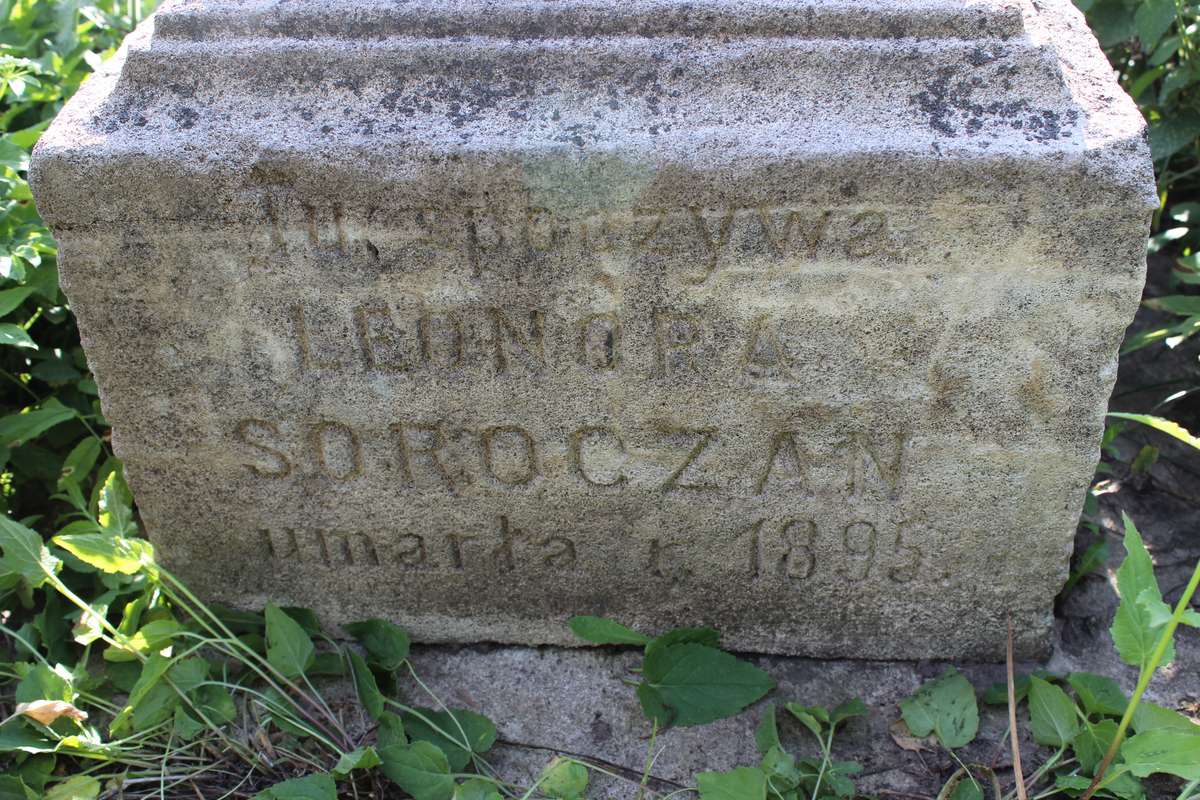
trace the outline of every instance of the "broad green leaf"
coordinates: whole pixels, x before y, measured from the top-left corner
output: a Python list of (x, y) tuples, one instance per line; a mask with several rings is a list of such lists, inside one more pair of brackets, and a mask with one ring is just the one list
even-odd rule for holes
[(172, 717), (175, 709), (180, 704), (180, 697), (174, 688), (163, 680), (172, 665), (172, 659), (155, 652), (143, 664), (140, 676), (130, 691), (126, 706), (110, 723), (110, 730), (115, 736), (131, 727), (135, 731), (143, 731), (153, 727)]
[(1069, 675), (1068, 681), (1076, 693), (1086, 712), (1090, 715), (1098, 715), (1118, 717), (1123, 716), (1128, 700), (1117, 682), (1105, 676), (1084, 672), (1076, 672)]
[(331, 775), (322, 773), (286, 780), (276, 784), (260, 792), (254, 796), (254, 800), (337, 800), (337, 791), (335, 781)]
[(1200, 134), (1200, 114), (1185, 110), (1180, 110), (1150, 125), (1149, 140), (1152, 157), (1156, 161), (1162, 161), (1192, 143)]
[(475, 778), (463, 782), (454, 788), (453, 800), (504, 800), (494, 784), (482, 779)]
[(26, 784), (19, 775), (3, 774), (0, 777), (0, 800), (41, 800), (42, 793), (36, 791)]
[(1196, 333), (1200, 332), (1200, 316), (1187, 318), (1176, 325), (1170, 325), (1156, 328), (1130, 335), (1123, 344), (1120, 351), (1120, 355), (1125, 355), (1149, 345), (1160, 341), (1172, 346), (1189, 338)]
[(727, 772), (701, 772), (696, 775), (697, 786), (701, 800), (766, 800), (766, 775), (762, 769), (754, 767), (740, 767)]
[(1200, 449), (1200, 438), (1193, 435), (1186, 429), (1171, 420), (1151, 415), (1126, 413), (1122, 412), (1109, 412), (1107, 416), (1116, 417), (1139, 422), (1167, 434), (1196, 448)]
[(180, 624), (171, 619), (159, 619), (147, 623), (123, 643), (124, 647), (120, 648), (113, 646), (106, 648), (102, 656), (108, 661), (126, 661), (135, 660), (138, 654), (147, 655), (161, 651), (170, 645), (174, 637), (184, 629)]
[(50, 753), (56, 750), (55, 743), (46, 739), (33, 731), (20, 719), (12, 719), (0, 725), (0, 752)]
[(497, 735), (495, 725), (486, 717), (471, 711), (459, 709), (450, 713), (419, 708), (415, 710), (419, 715), (405, 711), (401, 716), (405, 732), (411, 741), (426, 741), (435, 745), (443, 752), (450, 766), (460, 772), (470, 761), (471, 753), (480, 754), (486, 753), (494, 745)]
[(1032, 677), (1029, 697), (1029, 705), (1031, 720), (1031, 726), (1035, 741), (1040, 744), (1061, 747), (1069, 745), (1079, 732), (1080, 724), (1074, 703), (1062, 689), (1037, 677)]
[(192, 656), (175, 662), (168, 671), (168, 678), (180, 691), (187, 693), (197, 688), (208, 679), (211, 666), (207, 659), (197, 656)]
[(72, 383), (82, 377), (82, 373), (65, 359), (53, 356), (49, 356), (36, 362), (30, 370), (30, 374), (34, 377), (56, 386)]
[(403, 723), (400, 717), (394, 713), (385, 710), (378, 719), (377, 741), (379, 749), (396, 745), (406, 746), (409, 742)]
[[(1151, 625), (1150, 616), (1138, 599), (1144, 592), (1149, 591), (1151, 597), (1161, 601), (1161, 594), (1154, 576), (1152, 561), (1133, 522), (1127, 515), (1123, 515), (1125, 527), (1125, 548), (1127, 554), (1117, 572), (1117, 588), (1121, 599), (1110, 630), (1115, 645), (1121, 658), (1133, 666), (1143, 667), (1150, 658), (1157, 642), (1162, 627)], [(1174, 644), (1170, 643), (1164, 655), (1163, 663), (1170, 663), (1174, 658)]]
[[(993, 683), (983, 694), (982, 700), (985, 704), (1007, 706), (1008, 700), (1007, 681)], [(1030, 675), (1016, 675), (1014, 681), (1014, 700), (1018, 704), (1028, 696), (1030, 685)]]
[(191, 741), (206, 729), (204, 724), (192, 716), (181, 703), (174, 709), (172, 728), (173, 735), (185, 741)]
[(384, 697), (378, 686), (374, 676), (364, 659), (354, 651), (348, 651), (355, 687), (360, 701), (371, 718), (378, 720), (384, 711), (385, 705)]
[(1147, 701), (1142, 701), (1134, 712), (1132, 723), (1132, 727), (1135, 732), (1140, 733), (1158, 730), (1167, 730), (1195, 735), (1200, 735), (1200, 726), (1188, 718), (1178, 712)]
[(18, 348), (30, 349), (37, 350), (38, 346), (25, 330), (19, 326), (11, 323), (0, 323), (0, 345), (6, 345)]
[(348, 775), (354, 769), (369, 769), (380, 765), (382, 761), (373, 747), (368, 746), (357, 748), (342, 755), (332, 770), (333, 775), (340, 778)]
[(145, 566), (154, 564), (154, 555), (153, 546), (146, 540), (129, 538), (108, 533), (88, 533), (60, 535), (53, 538), (53, 542), (84, 562), (106, 573), (135, 574)]
[[(1108, 542), (1103, 538), (1088, 545), (1078, 560), (1077, 564), (1071, 573), (1062, 591), (1066, 593), (1077, 583), (1088, 575), (1100, 571), (1107, 562), (1109, 554)], [(1092, 501), (1096, 501), (1096, 495), (1090, 492), (1086, 496)]]
[(34, 290), (30, 287), (17, 287), (0, 291), (0, 317), (5, 316), (18, 307)]
[(661, 728), (665, 728), (671, 725), (675, 716), (675, 710), (666, 706), (658, 692), (646, 683), (641, 683), (637, 685), (635, 693), (645, 717)]
[(1200, 736), (1172, 730), (1151, 730), (1131, 737), (1121, 745), (1121, 755), (1130, 772), (1139, 778), (1158, 773), (1170, 774), (1186, 780), (1200, 780)]
[(106, 477), (99, 495), (98, 508), (98, 520), (105, 529), (122, 536), (129, 536), (137, 532), (133, 519), (132, 503), (133, 499), (132, 494), (124, 478), (122, 469), (115, 469)]
[(3, 551), (3, 556), (0, 560), (0, 567), (7, 571), (20, 575), (30, 588), (37, 588), (41, 586), (62, 567), (62, 562), (53, 556), (45, 545), (40, 535), (6, 516), (0, 514), (0, 547)]
[(1088, 775), (1094, 775), (1095, 770), (1106, 752), (1116, 734), (1118, 727), (1117, 721), (1107, 719), (1097, 723), (1090, 723), (1083, 725), (1079, 734), (1072, 742), (1072, 748), (1084, 772)]
[(778, 731), (776, 707), (773, 703), (766, 706), (763, 717), (756, 729), (755, 736), (756, 746), (760, 754), (764, 755), (774, 747), (780, 747), (781, 744)]
[(1140, 780), (1128, 772), (1123, 772), (1107, 784), (1104, 791), (1121, 800), (1146, 800), (1147, 795), (1145, 789)]
[[(1143, 303), (1148, 307), (1184, 316), (1191, 316), (1200, 315), (1200, 296), (1190, 295), (1172, 295), (1146, 299)], [(1128, 414), (1124, 412), (1111, 412), (1113, 416), (1120, 414), (1124, 418), (1136, 418), (1143, 417), (1153, 419), (1162, 419), (1151, 415), (1137, 414)], [(1152, 424), (1148, 422), (1144, 424)]]
[(978, 709), (974, 691), (969, 682), (954, 669), (950, 667), (942, 676), (921, 686), (913, 696), (900, 702), (902, 715), (911, 732), (919, 738), (935, 734), (944, 747), (950, 749), (964, 746), (975, 738), (979, 725)]
[(577, 762), (559, 756), (554, 758), (544, 769), (539, 779), (538, 789), (545, 795), (560, 800), (575, 800), (582, 797), (588, 786), (589, 776), (587, 768)]
[(8, 140), (20, 147), (30, 150), (37, 141), (41, 134), (49, 126), (50, 120), (48, 119), (22, 129), (13, 132), (7, 136)]
[[(29, 161), (29, 154), (26, 149), (14, 143), (10, 136), (0, 136), (0, 167), (4, 167), (20, 173), (28, 169)], [(14, 81), (10, 81), (10, 88), (13, 88)], [(14, 95), (21, 92), (14, 91)]]
[(716, 630), (706, 627), (687, 627), (672, 629), (652, 639), (646, 646), (645, 651), (648, 657), (652, 650), (665, 648), (674, 645), (689, 643), (701, 644), (714, 649), (719, 649), (720, 641), (720, 634)]
[(91, 776), (85, 775), (75, 775), (62, 782), (55, 784), (49, 788), (44, 796), (44, 800), (96, 800), (102, 788), (99, 780)]
[[(0, 277), (12, 280), (20, 283), (25, 281), (25, 271), (22, 260), (0, 247)], [(1, 187), (5, 183), (0, 183)]]
[(14, 699), (16, 703), (25, 703), (41, 700), (60, 700), (70, 702), (74, 701), (75, 695), (70, 674), (61, 664), (57, 670), (39, 662), (20, 681), (16, 687)]
[(18, 767), (17, 771), (22, 781), (40, 795), (45, 790), (45, 785), (51, 778), (57, 765), (57, 758), (52, 755), (39, 755), (29, 757)]
[(595, 644), (608, 645), (634, 645), (641, 646), (647, 644), (650, 638), (614, 621), (601, 617), (581, 615), (572, 617), (568, 623), (573, 633), (580, 638)]
[(345, 677), (347, 671), (343, 658), (339, 653), (326, 651), (315, 653), (313, 665), (307, 673), (311, 676)]
[(1163, 36), (1175, 21), (1176, 17), (1176, 11), (1175, 0), (1142, 0), (1134, 15), (1134, 21), (1142, 47), (1143, 52), (1148, 53), (1153, 51)]
[[(1174, 610), (1164, 602), (1154, 589), (1145, 589), (1139, 594), (1137, 601), (1146, 613), (1150, 624), (1155, 627), (1167, 626), (1173, 616)], [(1196, 627), (1200, 627), (1200, 614), (1191, 609), (1184, 609), (1181, 615), (1180, 624)]]
[[(983, 788), (978, 779), (964, 774), (953, 779), (955, 782), (952, 791), (946, 796), (948, 800), (984, 800)], [(947, 787), (943, 787), (941, 794), (945, 795)]]
[(89, 436), (78, 443), (72, 450), (64, 461), (58, 482), (58, 489), (63, 490), (67, 484), (77, 484), (90, 473), (101, 452), (102, 448), (98, 439)]
[(28, 409), (21, 413), (13, 414), (0, 418), (0, 446), (15, 447), (36, 437), (53, 427), (76, 417), (77, 413), (72, 409), (65, 406), (56, 399), (50, 398), (42, 403), (41, 407), (36, 409)]
[(308, 635), (299, 624), (279, 608), (272, 604), (268, 604), (265, 610), (267, 647), (267, 658), (269, 663), (285, 677), (290, 679), (299, 677), (312, 665), (315, 655), (315, 649)]
[(234, 720), (237, 713), (233, 698), (228, 689), (222, 686), (210, 683), (201, 686), (196, 690), (194, 701), (199, 709), (209, 721), (217, 725), (225, 724)]
[[(64, 608), (65, 602), (58, 592), (46, 592), (42, 611), (34, 616), (32, 623), (47, 650), (47, 654), (51, 661), (61, 665), (75, 660), (67, 643), (70, 638), (71, 627)], [(91, 598), (91, 604), (104, 603), (104, 594)]]
[(133, 732), (141, 732), (149, 730), (172, 718), (175, 710), (183, 700), (170, 684), (165, 681), (160, 681), (149, 690), (142, 701), (133, 708), (131, 718)]
[(835, 727), (845, 720), (859, 716), (865, 716), (869, 713), (862, 700), (858, 698), (854, 698), (846, 701), (834, 708), (830, 713), (830, 724)]
[(148, 658), (142, 666), (140, 676), (129, 693), (127, 707), (137, 706), (168, 671), (172, 662), (170, 658), (156, 652)]
[(455, 786), (445, 754), (435, 745), (427, 741), (416, 741), (407, 746), (395, 745), (379, 749), (383, 773), (415, 800), (450, 800), (454, 793)]
[(795, 758), (784, 750), (778, 745), (773, 745), (764, 754), (759, 765), (767, 777), (768, 784), (771, 789), (782, 794), (796, 787), (801, 782), (801, 775), (796, 766)]
[(141, 594), (124, 606), (122, 619), (118, 626), (118, 631), (123, 635), (129, 636), (133, 635), (141, 624), (141, 617), (148, 606), (149, 600), (147, 594)]
[(793, 702), (788, 702), (784, 707), (811, 732), (819, 741), (822, 737), (823, 725), (829, 722), (828, 710), (818, 706), (807, 707)]
[(408, 634), (400, 627), (390, 622), (380, 619), (371, 619), (348, 624), (344, 627), (368, 653), (368, 662), (387, 672), (393, 672), (399, 669), (409, 654), (410, 642)]
[(687, 726), (704, 724), (733, 715), (762, 697), (774, 687), (774, 681), (762, 670), (725, 652), (696, 642), (658, 647), (648, 647), (643, 663), (644, 684), (663, 706), (673, 712), (672, 725)]
[(315, 612), (308, 608), (293, 606), (286, 606), (279, 609), (283, 612), (300, 626), (303, 631), (311, 637), (317, 636), (321, 633), (322, 627)]

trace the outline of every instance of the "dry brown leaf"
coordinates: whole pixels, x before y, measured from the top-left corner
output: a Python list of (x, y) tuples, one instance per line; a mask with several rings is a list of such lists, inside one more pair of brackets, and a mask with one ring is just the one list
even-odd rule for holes
[(68, 702), (59, 700), (39, 700), (31, 702), (18, 704), (15, 710), (16, 714), (25, 715), (44, 725), (49, 725), (58, 719), (65, 716), (82, 722), (88, 718), (88, 714)]
[(913, 752), (920, 752), (931, 749), (927, 745), (925, 740), (916, 737), (912, 734), (902, 719), (894, 722), (889, 728), (889, 732), (894, 742), (900, 747), (905, 750)]

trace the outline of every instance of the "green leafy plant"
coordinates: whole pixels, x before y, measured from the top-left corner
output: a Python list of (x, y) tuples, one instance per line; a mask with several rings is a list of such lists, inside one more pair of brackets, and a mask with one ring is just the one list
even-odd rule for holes
[[(1160, 206), (1154, 217), (1153, 234), (1148, 243), (1148, 252), (1171, 256), (1174, 265), (1167, 276), (1166, 295), (1146, 299), (1143, 304), (1166, 315), (1163, 323), (1129, 336), (1120, 349), (1123, 355), (1151, 346), (1174, 349), (1189, 341), (1200, 329), (1200, 296), (1195, 292), (1200, 283), (1200, 4), (1183, 0), (1075, 0), (1104, 48), (1123, 88), (1133, 97), (1148, 123), (1150, 147), (1157, 178)], [(1180, 403), (1200, 389), (1186, 376), (1160, 375), (1158, 383), (1168, 391), (1150, 412)], [(1144, 470), (1155, 453), (1142, 451), (1134, 466)]]
[(820, 706), (804, 706), (790, 701), (784, 708), (817, 740), (820, 758), (803, 757), (798, 759), (787, 750), (781, 742), (777, 712), (774, 704), (768, 705), (755, 734), (756, 745), (762, 757), (759, 766), (739, 767), (726, 772), (702, 772), (697, 775), (697, 790), (702, 800), (801, 800), (806, 797), (815, 800), (849, 800), (857, 795), (853, 777), (862, 771), (862, 766), (855, 762), (833, 760), (832, 751), (834, 735), (840, 725), (851, 718), (866, 715), (868, 711), (860, 699), (852, 699), (831, 710)]
[[(209, 608), (155, 561), (152, 545), (140, 538), (120, 472), (112, 472), (100, 493), (96, 513), (77, 490), (63, 494), (77, 508), (73, 519), (48, 543), (22, 523), (0, 516), (0, 566), (27, 590), (49, 590), (75, 609), (74, 641), (83, 648), (76, 661), (51, 662), (19, 631), (0, 626), (34, 661), (9, 663), (7, 677), (15, 682), (19, 710), (0, 726), (0, 751), (13, 759), (5, 778), (40, 792), (50, 777), (24, 769), (31, 757), (70, 758), (90, 781), (83, 796), (94, 797), (104, 784), (134, 795), (139, 784), (152, 782), (156, 796), (241, 764), (243, 784), (271, 784), (257, 795), (263, 798), (335, 798), (339, 784), (357, 790), (388, 779), (415, 800), (512, 796), (515, 788), (498, 779), (484, 757), (497, 740), (496, 726), (483, 714), (448, 707), (424, 685), (410, 663), (408, 634), (389, 622), (372, 618), (345, 626), (358, 644), (354, 648), (324, 635), (311, 611), (268, 605), (262, 615)], [(576, 761), (557, 759), (524, 794), (572, 800), (587, 786), (588, 768)], [(375, 724), (355, 734), (332, 708), (319, 684), (346, 676), (353, 682), (363, 713)], [(71, 571), (90, 570), (111, 588), (113, 602), (103, 608), (78, 596), (63, 578)], [(433, 708), (405, 703), (380, 686), (396, 687), (403, 672), (433, 701)], [(257, 741), (234, 734), (236, 728), (258, 730)], [(108, 620), (108, 607), (120, 610), (118, 620)], [(220, 758), (196, 756), (206, 751), (224, 753)], [(66, 616), (66, 607), (51, 605), (55, 614)], [(307, 772), (302, 777), (287, 776), (287, 770)]]
[[(1200, 563), (1173, 609), (1165, 604), (1155, 578), (1151, 558), (1133, 522), (1125, 516), (1125, 558), (1116, 574), (1120, 602), (1110, 631), (1118, 653), (1125, 662), (1139, 669), (1134, 695), (1128, 698), (1113, 678), (1081, 671), (1063, 677), (1042, 671), (991, 687), (984, 695), (984, 702), (1027, 706), (1026, 721), (1036, 743), (1054, 750), (1026, 780), (1018, 765), (1012, 790), (1003, 795), (997, 775), (987, 766), (962, 763), (941, 792), (945, 798), (987, 797), (987, 786), (995, 798), (1104, 797), (1138, 800), (1146, 794), (1140, 779), (1160, 773), (1189, 781), (1179, 795), (1180, 800), (1190, 797), (1200, 785), (1200, 726), (1174, 711), (1147, 703), (1142, 699), (1156, 671), (1174, 659), (1174, 635), (1178, 625), (1200, 625), (1200, 614), (1188, 607), (1200, 583)], [(978, 708), (973, 687), (952, 668), (899, 704), (907, 730), (917, 737), (932, 736), (951, 753), (975, 740), (978, 732)], [(1010, 725), (1018, 724), (1015, 710)]]
[(734, 715), (764, 696), (774, 687), (774, 681), (762, 670), (719, 649), (719, 633), (711, 628), (678, 628), (653, 638), (641, 634), (613, 621), (598, 617), (575, 616), (568, 623), (577, 637), (594, 644), (609, 645), (639, 645), (644, 647), (644, 657), (640, 670), (643, 681), (635, 684), (638, 698), (644, 713), (654, 724), (656, 730), (672, 725), (681, 726), (701, 725)]

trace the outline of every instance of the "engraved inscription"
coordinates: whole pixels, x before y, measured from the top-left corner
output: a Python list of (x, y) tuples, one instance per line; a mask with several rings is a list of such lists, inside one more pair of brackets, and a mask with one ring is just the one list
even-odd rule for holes
[[(540, 437), (533, 428), (502, 421), (465, 425), (437, 419), (398, 420), (370, 428), (327, 419), (289, 423), (246, 417), (230, 428), (248, 474), (281, 481), (297, 474), (315, 474), (341, 485), (361, 479), (382, 480), (397, 490), (440, 491), (456, 497), (474, 487), (496, 490), (524, 490), (547, 478), (571, 486), (611, 490), (631, 489), (652, 490), (669, 495), (813, 498), (821, 486), (852, 502), (896, 500), (903, 489), (905, 459), (912, 446), (909, 430), (835, 437), (818, 452), (805, 440), (803, 428), (764, 429), (727, 437), (719, 427), (679, 427), (658, 423), (636, 426), (636, 447), (631, 447), (631, 433), (617, 425), (575, 425), (562, 437)], [(856, 531), (848, 534), (857, 547), (869, 550), (871, 535)], [(561, 458), (546, 457), (554, 452), (566, 454)]]
[(278, 440), (281, 434), (277, 425), (268, 421), (250, 418), (241, 420), (235, 427), (235, 435), (237, 439), (264, 457), (260, 460), (246, 464), (250, 472), (261, 477), (284, 478), (292, 473), (292, 463), (286, 455), (277, 449), (261, 442), (258, 437)]
[(924, 558), (921, 549), (902, 539), (902, 531), (913, 523), (905, 522), (898, 525), (889, 545), (880, 545), (888, 540), (880, 535), (877, 526), (870, 521), (858, 520), (837, 527), (834, 531), (822, 530), (815, 520), (797, 518), (775, 521), (759, 518), (742, 530), (737, 539), (745, 541), (749, 575), (753, 578), (773, 578), (795, 582), (807, 581), (823, 569), (848, 582), (857, 583), (872, 579), (882, 579), (899, 584), (907, 583), (915, 578)]
[[(278, 380), (315, 383), (329, 396), (344, 387), (364, 404), (328, 418), (332, 403), (283, 405), (274, 413), (250, 408), (226, 430), (243, 473), (270, 488), (295, 481), (321, 500), (312, 507), (352, 514), (367, 494), (384, 498), (381, 508), (414, 508), (408, 527), (277, 527), (259, 532), (264, 553), (277, 562), (441, 575), (593, 575), (601, 563), (622, 579), (680, 584), (722, 577), (799, 593), (824, 585), (902, 585), (915, 581), (929, 559), (925, 522), (907, 519), (906, 479), (914, 443), (910, 430), (871, 425), (874, 412), (859, 415), (861, 388), (842, 356), (861, 352), (866, 374), (885, 367), (897, 373), (897, 396), (918, 403), (936, 330), (925, 331), (912, 307), (882, 306), (863, 329), (829, 334), (834, 313), (822, 292), (866, 293), (865, 276), (926, 280), (901, 268), (912, 215), (869, 206), (776, 205), (753, 200), (726, 205), (650, 206), (577, 218), (534, 205), (518, 208), (475, 201), (468, 207), (372, 211), (365, 220), (336, 203), (306, 206), (277, 186), (263, 205), (274, 253), (318, 267), (334, 264), (336, 302), (314, 297), (268, 298), (259, 309), (280, 328), (261, 345)], [(867, 348), (883, 331), (897, 331), (895, 347)], [(840, 353), (822, 347), (828, 335), (846, 337)], [(588, 510), (614, 521), (602, 537)], [(563, 521), (578, 500), (579, 532)], [(692, 506), (702, 510), (704, 524), (682, 518)], [(681, 521), (657, 517), (680, 508)], [(711, 406), (693, 411), (691, 395)]]
[[(554, 380), (593, 376), (613, 379), (642, 377), (670, 384), (691, 384), (716, 378), (746, 386), (803, 385), (822, 364), (811, 362), (813, 325), (826, 319), (798, 304), (788, 310), (721, 317), (707, 309), (662, 306), (636, 311), (555, 310), (551, 307), (474, 305), (436, 309), (421, 302), (370, 300), (343, 310), (312, 304), (290, 306), (284, 335), (290, 339), (291, 363), (302, 376), (380, 376), (402, 382), (441, 378), (505, 379), (523, 382), (531, 376)], [(888, 369), (901, 369), (913, 380), (928, 380), (931, 366), (927, 338), (935, 329), (914, 328), (910, 313), (882, 310), (877, 318), (879, 331), (888, 330), (889, 336), (862, 334), (861, 342), (877, 343), (886, 355)]]
[(492, 522), (472, 531), (453, 531), (431, 534), (372, 532), (285, 528), (258, 530), (261, 552), (267, 557), (281, 563), (330, 567), (380, 568), (399, 567), (420, 571), (463, 572), (467, 571), (512, 572), (521, 569), (568, 572), (578, 568), (579, 546), (574, 538), (561, 532), (541, 533), (517, 525), (507, 516), (501, 515)]
[[(567, 217), (542, 207), (415, 208), (397, 212), (385, 224), (402, 232), (410, 250), (460, 258), (476, 280), (490, 273), (519, 274), (544, 258), (623, 253), (635, 258), (668, 259), (685, 250), (695, 255), (689, 267), (676, 276), (685, 285), (705, 285), (724, 270), (737, 269), (747, 256), (761, 255), (792, 264), (794, 269), (819, 258), (865, 259), (891, 256), (903, 250), (902, 234), (895, 231), (887, 209), (864, 207), (769, 206), (756, 201), (720, 207), (646, 207), (580, 218)], [(293, 201), (276, 189), (264, 196), (263, 208), (270, 247), (282, 257), (301, 248), (340, 258), (357, 252), (374, 261), (405, 258), (405, 252), (381, 251), (378, 244), (351, 236), (346, 221), (349, 212), (337, 203), (319, 206)]]
[[(738, 567), (734, 551), (725, 555), (710, 545), (697, 549), (686, 535), (656, 535), (644, 542), (640, 565), (636, 556), (628, 566), (642, 571), (649, 577), (677, 583), (710, 574), (712, 563), (727, 563), (756, 581), (764, 581), (801, 590), (814, 579), (857, 584), (873, 580), (902, 585), (912, 581), (927, 555), (915, 545), (902, 541), (901, 529), (912, 535), (911, 521), (881, 532), (875, 523), (860, 519), (825, 527), (810, 518), (759, 518), (743, 526), (731, 542), (744, 553), (745, 567)], [(400, 568), (433, 572), (569, 572), (578, 569), (586, 557), (584, 540), (562, 530), (536, 530), (536, 526), (520, 524), (502, 513), (475, 526), (422, 533), (285, 528), (258, 531), (263, 555), (278, 562), (338, 568)]]

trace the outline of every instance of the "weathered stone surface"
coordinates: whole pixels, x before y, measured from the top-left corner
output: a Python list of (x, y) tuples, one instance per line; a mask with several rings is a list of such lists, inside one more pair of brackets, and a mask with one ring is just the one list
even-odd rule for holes
[[(434, 646), (418, 648), (412, 660), (424, 684), (446, 703), (487, 714), (498, 722), (502, 743), (489, 757), (507, 778), (525, 786), (532, 782), (556, 749), (583, 756), (626, 778), (616, 781), (594, 772), (596, 798), (634, 798), (645, 757), (649, 726), (626, 679), (637, 680), (638, 653), (613, 649), (587, 652), (543, 648)], [(758, 763), (754, 732), (767, 702), (834, 705), (854, 697), (862, 698), (870, 713), (840, 728), (834, 751), (838, 759), (856, 761), (865, 768), (857, 783), (862, 796), (934, 798), (958, 765), (947, 752), (933, 749), (918, 753), (903, 750), (889, 735), (889, 726), (901, 717), (898, 703), (951, 665), (944, 661), (862, 663), (772, 656), (754, 660), (778, 681), (778, 689), (751, 710), (709, 726), (671, 729), (659, 735), (651, 788), (667, 792), (695, 784), (695, 773)], [(1177, 499), (1181, 486), (1165, 480), (1163, 484), (1138, 490), (1130, 486), (1102, 497), (1098, 532), (1109, 541), (1110, 557), (1105, 568), (1085, 578), (1059, 602), (1052, 635), (1052, 655), (1045, 661), (1016, 664), (1018, 675), (1040, 668), (1059, 674), (1086, 671), (1111, 676), (1132, 694), (1138, 671), (1118, 659), (1108, 631), (1116, 609), (1115, 572), (1124, 555), (1122, 511), (1136, 519), (1154, 558), (1157, 577), (1169, 602), (1177, 600), (1200, 553), (1194, 532), (1200, 525), (1200, 506)], [(1177, 659), (1151, 682), (1147, 699), (1196, 719), (1200, 711), (1200, 672), (1192, 667), (1200, 657), (1200, 634), (1191, 628), (1177, 632)], [(977, 740), (956, 755), (964, 762), (994, 765), (1006, 789), (1012, 784), (1006, 707), (981, 704), (981, 726)], [(1026, 706), (1020, 707), (1018, 721), (1026, 777), (1055, 750), (1033, 742)], [(816, 743), (800, 724), (781, 714), (784, 746), (798, 757), (818, 754)], [(1006, 679), (1004, 665), (955, 663), (979, 692)], [(411, 702), (436, 705), (413, 680), (405, 680), (400, 689)], [(1179, 786), (1149, 784), (1148, 797), (1176, 797)], [(1084, 547), (1096, 538), (1084, 531), (1080, 538)]]
[(1014, 614), (1025, 654), (1046, 646), (1052, 597), (1065, 576), (1074, 522), (1094, 460), (1118, 342), (1136, 304), (1153, 185), (1140, 122), (1069, 0), (588, 2), (169, 2), (66, 108), (34, 153), (34, 191), (61, 244), (63, 277), (148, 529), (171, 566), (210, 596), (252, 606), (271, 598), (313, 607), (332, 621), (387, 613), (427, 641), (571, 642), (562, 621), (572, 613), (605, 613), (650, 630), (681, 622), (716, 624), (733, 646), (763, 651), (858, 657), (997, 656), (1004, 615)]

